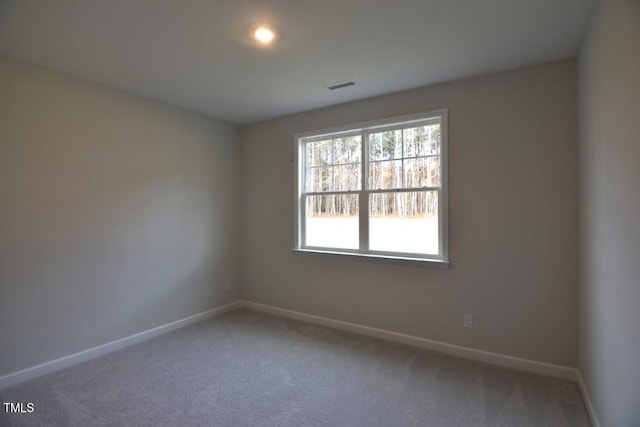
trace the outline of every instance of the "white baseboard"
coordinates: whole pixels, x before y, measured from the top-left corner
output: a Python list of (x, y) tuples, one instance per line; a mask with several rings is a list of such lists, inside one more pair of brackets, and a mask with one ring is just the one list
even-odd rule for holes
[(244, 300), (240, 300), (240, 307), (298, 320), (382, 339), (388, 341), (395, 342), (487, 363), (500, 366), (534, 373), (556, 378), (578, 381), (578, 373), (575, 368), (515, 357), (466, 347), (380, 329), (308, 314)]
[(578, 369), (577, 374), (577, 383), (585, 403), (586, 409), (593, 427), (601, 427), (593, 405), (589, 395), (588, 390), (584, 382), (580, 371)]
[(42, 375), (50, 373), (70, 366), (123, 348), (146, 340), (171, 331), (225, 312), (240, 308), (240, 303), (237, 301), (194, 315), (160, 326), (123, 338), (53, 360), (31, 367), (15, 372), (0, 377), (0, 389), (8, 387)]
[(591, 402), (579, 372), (574, 368), (505, 355), (442, 342), (371, 327), (290, 310), (249, 301), (242, 300), (231, 303), (117, 340), (15, 372), (0, 377), (0, 389), (8, 387), (120, 349), (205, 319), (239, 308), (245, 308), (328, 327), (404, 344), (500, 366), (573, 381), (577, 382), (584, 397), (589, 414), (595, 427), (599, 427)]

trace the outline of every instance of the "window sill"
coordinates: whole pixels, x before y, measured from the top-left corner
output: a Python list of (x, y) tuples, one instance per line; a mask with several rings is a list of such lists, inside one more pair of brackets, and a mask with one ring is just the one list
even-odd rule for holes
[(293, 255), (317, 256), (329, 258), (346, 259), (355, 259), (365, 261), (419, 266), (433, 268), (448, 269), (450, 266), (450, 262), (441, 260), (408, 257), (402, 256), (381, 255), (357, 253), (345, 252), (327, 251), (312, 249), (292, 249)]

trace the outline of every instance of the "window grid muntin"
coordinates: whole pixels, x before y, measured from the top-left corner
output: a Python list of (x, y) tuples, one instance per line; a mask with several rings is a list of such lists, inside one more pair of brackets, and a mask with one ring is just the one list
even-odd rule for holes
[[(363, 132), (365, 143), (369, 149), (369, 153), (367, 162), (369, 167), (373, 163), (379, 163), (397, 161), (401, 162), (401, 187), (397, 187), (381, 188), (384, 190), (407, 188), (421, 189), (427, 187), (407, 187), (406, 181), (405, 164), (405, 160), (410, 160), (424, 158), (435, 157), (442, 158), (442, 116), (408, 122), (404, 122), (370, 130)], [(432, 126), (439, 125), (440, 129), (440, 135), (438, 139), (438, 153), (419, 156), (405, 156), (406, 149), (405, 136), (405, 131), (409, 129)], [(371, 159), (371, 135), (378, 134), (400, 130), (401, 146), (401, 158), (393, 157), (381, 159)], [(372, 186), (370, 182), (370, 171), (368, 171), (366, 190), (381, 189)], [(440, 179), (440, 188), (442, 185), (442, 159), (438, 168)]]
[[(361, 135), (361, 133), (348, 132), (343, 134), (337, 134), (334, 136), (327, 134), (320, 138), (302, 139), (303, 149), (302, 156), (304, 160), (303, 177), (303, 193), (305, 194), (335, 192), (336, 185), (335, 172), (335, 167), (342, 167), (354, 165), (361, 165), (362, 161), (358, 162), (340, 163), (335, 163), (335, 140), (338, 139), (351, 137)], [(327, 141), (331, 140), (330, 159), (330, 163), (323, 165), (308, 165), (308, 160), (307, 151), (309, 150), (309, 146), (318, 142)], [(331, 185), (329, 190), (315, 191), (307, 191), (309, 184), (308, 180), (309, 176), (308, 171), (315, 169), (321, 169), (324, 168), (330, 168), (331, 172)], [(360, 188), (355, 188), (352, 190), (343, 190), (346, 191), (360, 191)], [(362, 138), (360, 141), (360, 145), (362, 145)]]

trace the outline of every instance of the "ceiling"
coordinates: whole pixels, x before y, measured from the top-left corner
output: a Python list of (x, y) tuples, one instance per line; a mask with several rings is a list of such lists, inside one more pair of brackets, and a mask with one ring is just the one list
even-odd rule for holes
[[(292, 113), (451, 80), (576, 56), (594, 0), (0, 0), (0, 52), (51, 68), (235, 123), (249, 123)], [(250, 37), (251, 30), (258, 24), (272, 25), (278, 34), (275, 43), (267, 48), (257, 45)], [(356, 85), (330, 92), (325, 85), (355, 79)]]

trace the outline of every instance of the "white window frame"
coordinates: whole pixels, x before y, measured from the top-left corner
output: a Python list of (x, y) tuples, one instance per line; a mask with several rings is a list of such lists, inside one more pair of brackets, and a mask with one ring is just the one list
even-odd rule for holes
[[(300, 254), (315, 254), (340, 257), (344, 256), (403, 263), (447, 266), (449, 262), (448, 227), (448, 110), (445, 108), (431, 111), (332, 128), (295, 134), (295, 197), (294, 252)], [(423, 122), (439, 120), (441, 127), (440, 166), (440, 187), (403, 188), (394, 191), (438, 191), (438, 220), (439, 254), (422, 254), (378, 251), (368, 250), (369, 230), (369, 195), (373, 193), (386, 193), (395, 189), (388, 190), (368, 189), (367, 181), (368, 177), (369, 159), (368, 134), (387, 129), (396, 129)], [(361, 181), (360, 190), (308, 193), (304, 191), (305, 179), (305, 149), (308, 142), (325, 139), (329, 137), (347, 136), (354, 134), (361, 134)], [(307, 195), (330, 195), (333, 194), (359, 194), (359, 249), (330, 248), (309, 246), (305, 245), (305, 203)]]

